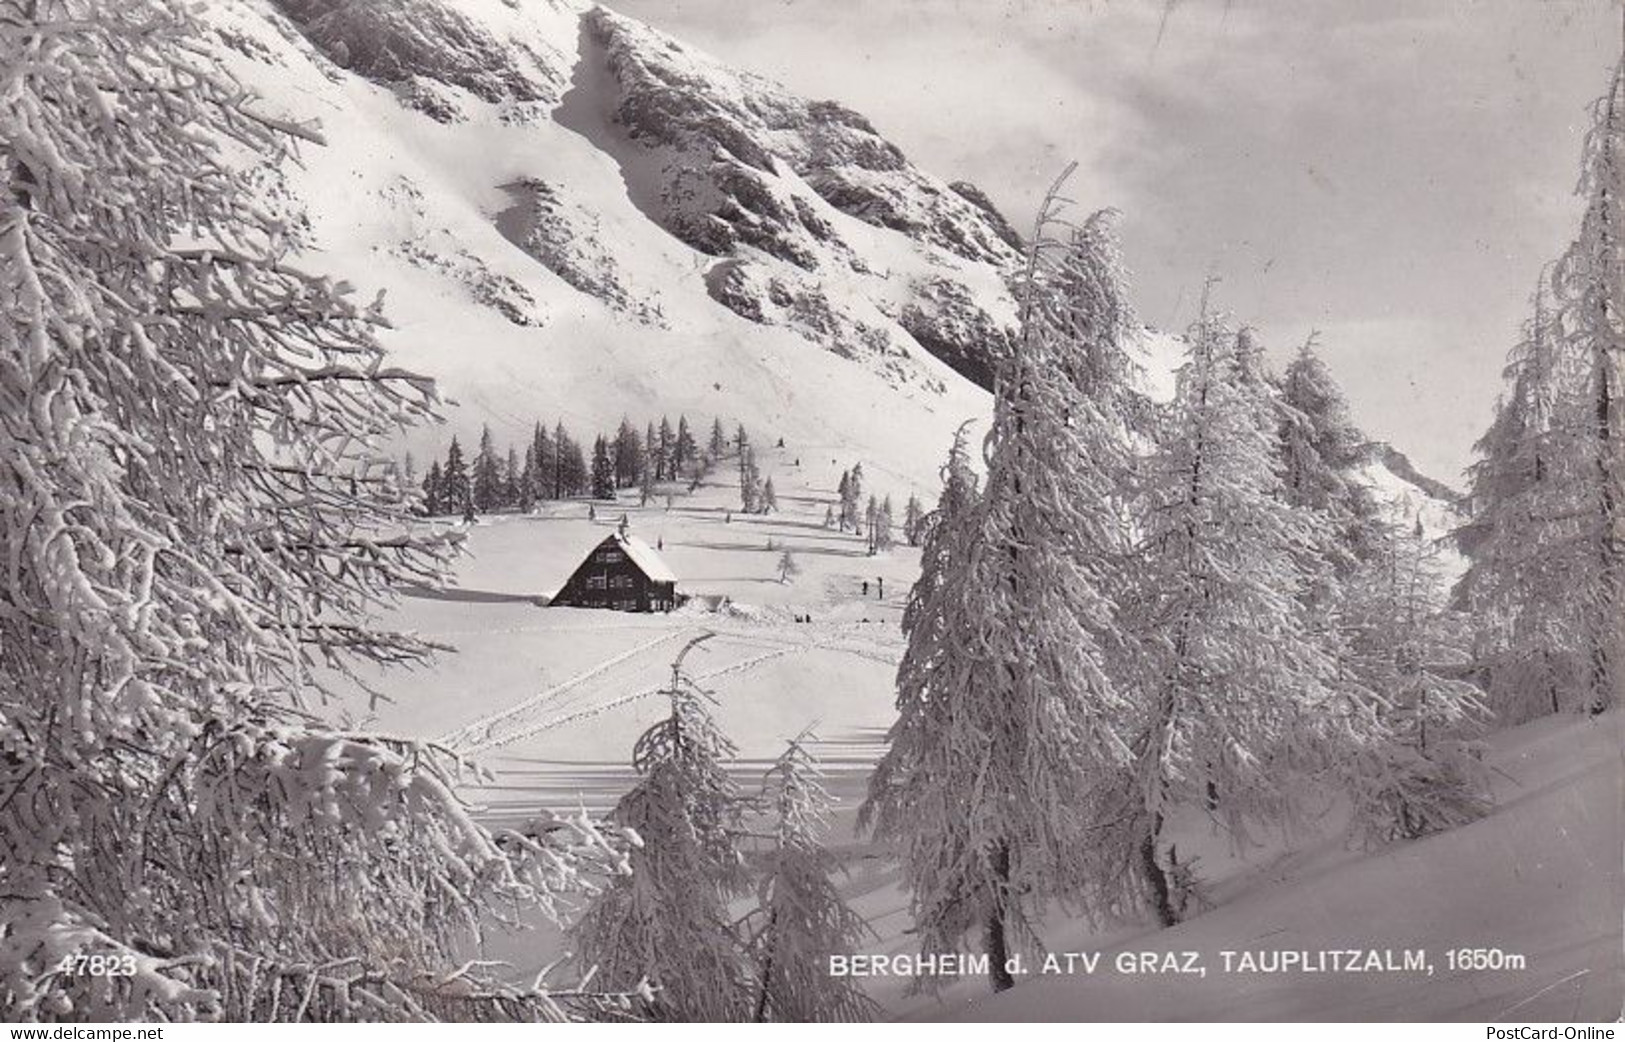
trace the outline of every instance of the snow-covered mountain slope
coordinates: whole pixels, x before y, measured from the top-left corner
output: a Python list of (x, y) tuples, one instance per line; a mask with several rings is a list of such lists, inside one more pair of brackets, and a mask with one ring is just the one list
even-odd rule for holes
[(1354, 473), (1355, 478), (1365, 483), (1387, 509), (1390, 520), (1408, 531), (1418, 526), (1437, 549), (1436, 564), (1442, 577), (1451, 583), (1465, 572), (1467, 563), (1451, 534), (1467, 520), (1461, 494), (1443, 483), (1420, 473), (1405, 455), (1384, 442), (1373, 442), (1366, 448), (1367, 458)]
[[(221, 55), (274, 115), (319, 122), (325, 144), (306, 146), (283, 186), (308, 212), (309, 265), (354, 282), (365, 298), (382, 289), (394, 328), (385, 339), (402, 363), (434, 376), (458, 404), (449, 418), (465, 437), (488, 421), (502, 444), (520, 439), (537, 419), (560, 420), (585, 435), (629, 417), (720, 415), (823, 461), (858, 461), (903, 489), (929, 492), (956, 426), (987, 415), (988, 354), (1011, 332), (1016, 309), (1006, 283), (1018, 260), (1020, 239), (978, 189), (919, 170), (860, 115), (834, 102), (808, 102), (757, 76), (731, 69), (637, 22), (578, 0), (226, 0), (207, 9)], [(1177, 339), (1148, 333), (1141, 344), (1148, 392), (1166, 400), (1182, 350)], [(1439, 496), (1376, 460), (1373, 483), (1430, 508)], [(413, 447), (426, 449), (447, 435), (429, 431)]]
[(986, 393), (954, 370), (986, 379), (985, 353), (1013, 322), (1014, 306), (1004, 282), (1015, 239), (975, 190), (957, 191), (912, 166), (857, 116), (837, 106), (805, 103), (764, 81), (730, 71), (633, 22), (563, 0), (232, 0), (209, 8), (222, 54), (270, 113), (319, 123), (325, 145), (305, 146), (284, 187), (308, 212), (309, 265), (353, 281), (366, 298), (383, 288), (393, 329), (385, 339), (402, 363), (432, 374), (461, 406), (450, 418), (463, 434), (489, 421), (501, 442), (517, 439), (538, 417), (590, 433), (628, 415), (738, 419), (754, 431), (846, 457), (861, 447), (866, 464), (929, 485), (957, 425), (987, 412)]

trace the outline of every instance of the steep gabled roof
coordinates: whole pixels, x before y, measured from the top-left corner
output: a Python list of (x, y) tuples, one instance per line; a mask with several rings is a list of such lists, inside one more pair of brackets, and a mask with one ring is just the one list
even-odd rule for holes
[(676, 583), (677, 579), (675, 572), (668, 566), (655, 549), (636, 536), (616, 534), (610, 538), (651, 581)]

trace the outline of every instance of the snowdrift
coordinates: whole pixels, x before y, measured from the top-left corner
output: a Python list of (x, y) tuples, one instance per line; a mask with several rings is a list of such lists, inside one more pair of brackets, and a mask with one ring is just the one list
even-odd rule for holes
[[(1166, 931), (1129, 939), (1107, 950), (1096, 974), (1031, 978), (1009, 992), (936, 1014), (949, 1019), (1006, 1020), (1350, 1021), (1593, 1021), (1619, 1018), (1625, 985), (1620, 933), (1625, 891), (1622, 851), (1625, 798), (1625, 719), (1617, 710), (1598, 718), (1548, 718), (1498, 735), (1492, 743), (1498, 805), (1491, 815), (1467, 827), (1359, 857), (1335, 845), (1288, 857), (1260, 874), (1225, 906)], [(1224, 973), (1221, 952), (1352, 951), (1425, 950), (1433, 972)], [(1117, 952), (1199, 953), (1206, 977), (1120, 973), (1106, 969)], [(1485, 948), (1524, 958), (1524, 968), (1451, 970), (1446, 949)], [(1076, 950), (1094, 950), (1086, 939), (1076, 938)]]

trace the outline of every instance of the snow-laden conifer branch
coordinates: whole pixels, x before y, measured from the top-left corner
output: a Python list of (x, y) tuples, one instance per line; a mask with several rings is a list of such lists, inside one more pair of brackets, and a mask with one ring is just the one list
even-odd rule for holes
[[(556, 1017), (595, 1001), (578, 987), (556, 1004), (543, 989), (511, 990), (477, 966), (447, 978), (458, 952), (492, 922), (531, 910), (554, 916), (625, 867), (622, 832), (572, 818), (494, 834), (477, 823), (452, 787), (456, 763), (425, 743), (331, 731), (296, 711), (326, 669), (420, 661), (431, 644), (374, 627), (378, 607), (409, 583), (437, 582), (456, 542), (412, 523), (413, 493), (384, 465), (385, 440), (438, 407), (431, 382), (385, 364), (378, 306), (354, 304), (347, 285), (293, 267), (299, 221), (264, 194), (293, 128), (246, 110), (244, 93), (196, 44), (193, 16), (169, 0), (43, 0), (7, 10), (0, 41), (0, 608), (0, 980), (0, 1006), (19, 1019)], [(75, 955), (130, 958), (128, 975), (63, 972)]]

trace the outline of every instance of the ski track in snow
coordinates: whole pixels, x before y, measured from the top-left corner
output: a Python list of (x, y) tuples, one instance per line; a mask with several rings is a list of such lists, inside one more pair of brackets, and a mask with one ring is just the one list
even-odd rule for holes
[[(499, 726), (543, 707), (571, 689), (598, 678), (662, 644), (667, 643), (684, 634), (685, 630), (676, 630), (658, 636), (634, 647), (508, 708), (476, 721), (441, 737), (439, 743), (460, 752), (473, 752), (485, 748)], [(468, 739), (483, 732), (485, 741), (470, 744)]]
[[(506, 734), (498, 735), (488, 732), (484, 740), (474, 744), (458, 747), (458, 751), (467, 755), (485, 752), (531, 738), (561, 726), (591, 718), (613, 709), (660, 693), (665, 689), (661, 686), (654, 686), (567, 714), (556, 716)], [(809, 642), (785, 645), (712, 671), (692, 676), (694, 682), (699, 683), (748, 671), (770, 660), (827, 648), (832, 638), (820, 638)], [(688, 631), (677, 631), (658, 640), (646, 643), (579, 676), (584, 679), (600, 676), (611, 668), (652, 647)], [(526, 708), (535, 708), (546, 700), (539, 696)], [(572, 704), (585, 700), (585, 696), (573, 700)], [(574, 686), (568, 681), (558, 688)], [(548, 697), (559, 688), (542, 694)], [(511, 711), (503, 717), (514, 715)]]

